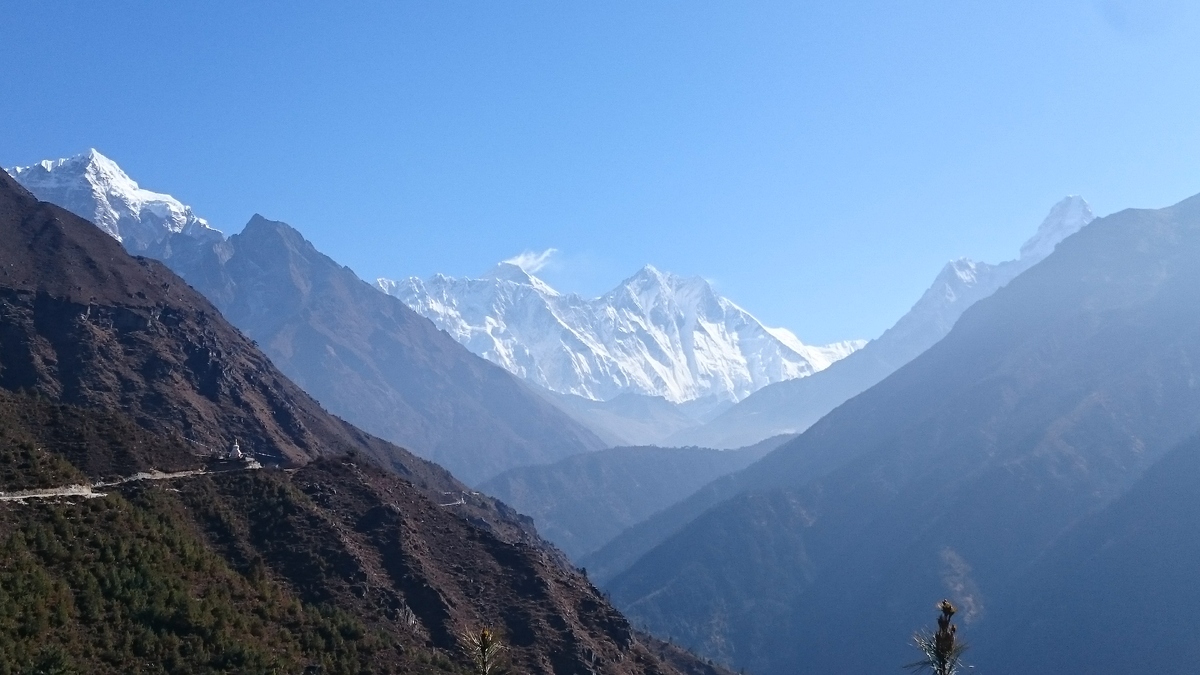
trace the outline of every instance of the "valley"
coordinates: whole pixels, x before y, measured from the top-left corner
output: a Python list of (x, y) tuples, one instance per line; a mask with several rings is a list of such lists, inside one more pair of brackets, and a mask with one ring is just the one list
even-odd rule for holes
[(4, 6), (0, 163), (0, 675), (1131, 675), (1193, 675), (1200, 657), (1200, 143), (1197, 131), (1200, 5), (1177, 0), (1065, 2), (447, 3), (195, 3), (9, 3)]
[[(414, 568), (391, 569), (423, 545), (385, 532), (419, 526), (383, 496), (403, 493), (446, 518), (533, 553), (556, 580), (586, 573), (628, 617), (570, 628), (578, 637), (600, 629), (610, 655), (643, 648), (641, 659), (690, 672), (722, 663), (770, 675), (794, 660), (823, 664), (820, 642), (795, 641), (796, 633), (852, 619), (835, 608), (851, 597), (856, 607), (891, 597), (861, 630), (883, 645), (927, 595), (951, 594), (972, 632), (1000, 644), (1018, 610), (1021, 586), (1042, 587), (1036, 560), (1067, 545), (1076, 526), (1120, 501), (1171, 445), (1194, 433), (1194, 400), (1177, 363), (1190, 363), (1186, 266), (1193, 209), (1188, 202), (1161, 212), (1125, 212), (1094, 222), (1088, 203), (1070, 196), (1055, 206), (1017, 259), (994, 266), (962, 259), (949, 263), (907, 315), (873, 342), (813, 349), (762, 325), (699, 280), (685, 280), (647, 268), (599, 301), (564, 296), (509, 262), (481, 279), (365, 283), (321, 253), (291, 227), (256, 215), (242, 232), (227, 238), (169, 196), (142, 190), (110, 160), (93, 152), (12, 172), (46, 197), (69, 196), (71, 210), (106, 224), (64, 223), (67, 215), (8, 188), (9, 223), (23, 213), (4, 271), (5, 355), (0, 380), (9, 391), (33, 391), (69, 406), (112, 408), (157, 438), (175, 438), (166, 453), (147, 447), (123, 461), (121, 474), (89, 451), (64, 456), (96, 479), (8, 485), (0, 501), (18, 507), (73, 508), (150, 491), (176, 501), (202, 488), (244, 503), (248, 496), (216, 487), (299, 489), (327, 528), (345, 550), (335, 576), (295, 577), (303, 547), (275, 553), (272, 578), (315, 602), (347, 583), (344, 610), (361, 615), (360, 577), (389, 617), (405, 616), (431, 654), (456, 648), (455, 632), (471, 621), (448, 609), (478, 596), (434, 568), (460, 569), (453, 556), (420, 563), (438, 581), (436, 597), (407, 582)], [(686, 348), (689, 331), (756, 347), (741, 375), (675, 369), (674, 379), (644, 380), (630, 355)], [(593, 360), (614, 352), (595, 336), (637, 331), (570, 324), (588, 313), (653, 325), (659, 316), (684, 317), (665, 333), (654, 329), (625, 344), (624, 366), (598, 361), (557, 383), (527, 376), (551, 371), (552, 351), (520, 351), (535, 344), (592, 345)], [(508, 615), (505, 634), (530, 648), (521, 658), (558, 672), (540, 638), (524, 637), (533, 615)], [(255, 450), (252, 462), (204, 468), (201, 449), (226, 445), (231, 432)], [(412, 444), (426, 460), (355, 429), (306, 398), (309, 391), (353, 421)], [(262, 538), (218, 553), (235, 569), (277, 545)], [(93, 251), (123, 247), (159, 259), (125, 257), (109, 271), (86, 262)], [(638, 648), (632, 625), (678, 641), (706, 662), (646, 637)], [(904, 658), (899, 648), (860, 651), (859, 665)], [(979, 663), (1006, 669), (1009, 653), (989, 647)], [(49, 230), (57, 243), (35, 264), (20, 246), (42, 252)], [(1135, 348), (1141, 359), (1113, 360), (1115, 344)], [(579, 379), (585, 372), (609, 372), (607, 384)], [(998, 527), (1011, 534), (1001, 540), (972, 534)], [(1169, 344), (1152, 327), (1174, 321)], [(1122, 259), (1117, 250), (1142, 250), (1140, 263)], [(503, 602), (530, 602), (531, 588)], [(522, 353), (527, 367), (497, 356)], [(426, 459), (446, 464), (465, 484)]]

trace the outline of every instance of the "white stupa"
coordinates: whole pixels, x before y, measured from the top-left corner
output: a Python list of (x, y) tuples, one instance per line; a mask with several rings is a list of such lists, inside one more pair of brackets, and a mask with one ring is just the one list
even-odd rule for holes
[(245, 458), (245, 456), (242, 452), (239, 444), (236, 438), (231, 449), (228, 454), (227, 459), (232, 460), (241, 460)]

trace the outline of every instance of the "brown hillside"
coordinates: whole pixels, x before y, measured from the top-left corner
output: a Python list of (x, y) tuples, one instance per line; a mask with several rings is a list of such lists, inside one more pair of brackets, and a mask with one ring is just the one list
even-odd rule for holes
[[(273, 367), (267, 358), (195, 292), (159, 263), (133, 258), (91, 224), (34, 198), (0, 174), (0, 390), (0, 459), (0, 491), (59, 487), (140, 470), (193, 468), (206, 464), (204, 445), (222, 448), (234, 437), (281, 469), (243, 470), (110, 487), (105, 498), (0, 503), (0, 660), (32, 669), (95, 672), (455, 672), (467, 664), (457, 633), (486, 623), (503, 629), (520, 672), (679, 673), (635, 638), (626, 620), (512, 509), (468, 490), (447, 472), (330, 415)], [(685, 657), (689, 673), (712, 672)]]

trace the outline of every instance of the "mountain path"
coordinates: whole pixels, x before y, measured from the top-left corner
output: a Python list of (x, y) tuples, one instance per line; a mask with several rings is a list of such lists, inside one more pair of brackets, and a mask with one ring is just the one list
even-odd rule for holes
[(52, 488), (15, 491), (10, 493), (0, 492), (0, 502), (24, 502), (31, 499), (48, 499), (64, 497), (82, 497), (86, 499), (103, 497), (108, 494), (96, 489), (117, 486), (132, 482), (145, 481), (158, 481), (213, 474), (262, 469), (262, 465), (255, 460), (250, 460), (243, 467), (217, 470), (199, 469), (175, 472), (163, 472), (155, 470), (148, 472), (141, 472), (111, 481), (100, 481), (89, 484), (75, 484)]

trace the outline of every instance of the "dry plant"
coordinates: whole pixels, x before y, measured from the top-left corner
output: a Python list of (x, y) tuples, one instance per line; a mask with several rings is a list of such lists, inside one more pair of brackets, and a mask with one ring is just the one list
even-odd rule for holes
[(956, 675), (962, 665), (961, 657), (967, 646), (965, 642), (956, 639), (956, 627), (951, 620), (957, 610), (949, 600), (942, 600), (936, 607), (941, 612), (937, 619), (938, 630), (933, 634), (923, 631), (916, 633), (913, 638), (915, 644), (923, 653), (924, 657), (920, 660), (904, 667), (917, 672), (928, 670), (935, 675)]
[(503, 658), (507, 648), (496, 631), (486, 626), (465, 631), (460, 636), (465, 646), (465, 650), (472, 662), (472, 672), (476, 675), (500, 675), (505, 672)]

